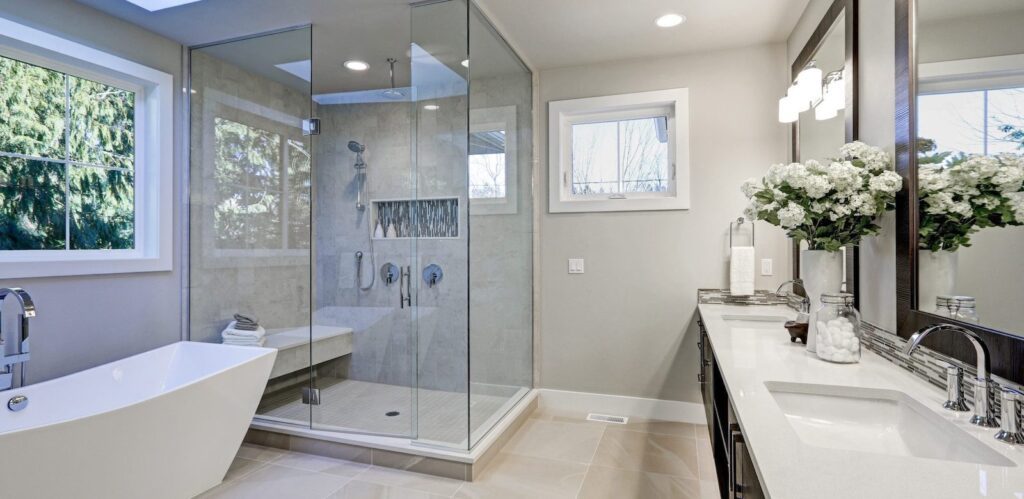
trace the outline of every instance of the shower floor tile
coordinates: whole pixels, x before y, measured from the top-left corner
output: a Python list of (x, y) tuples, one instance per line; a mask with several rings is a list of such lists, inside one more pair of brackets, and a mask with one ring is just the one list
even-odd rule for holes
[[(420, 441), (463, 446), (469, 433), (481, 429), (492, 418), (501, 415), (517, 397), (518, 389), (490, 390), (492, 394), (485, 395), (474, 392), (469, 402), (465, 393), (421, 389), (417, 390), (409, 387), (345, 379), (320, 377), (317, 384), (320, 389), (320, 405), (311, 407), (314, 428), (409, 437), (415, 434)], [(260, 405), (258, 415), (293, 422), (305, 422), (309, 420), (311, 406), (302, 403), (296, 393), (286, 393), (264, 398)], [(419, 414), (418, 428), (414, 428), (414, 412)], [(414, 399), (418, 408), (414, 410)], [(467, 403), (469, 417), (467, 421)]]

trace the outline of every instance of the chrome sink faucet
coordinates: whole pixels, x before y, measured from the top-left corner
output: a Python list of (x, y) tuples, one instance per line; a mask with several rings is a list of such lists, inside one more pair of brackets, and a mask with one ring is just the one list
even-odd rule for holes
[(0, 317), (0, 391), (7, 390), (14, 387), (14, 366), (21, 366), (19, 381), (19, 386), (25, 386), (25, 364), (29, 359), (29, 319), (36, 316), (36, 308), (30, 295), (24, 290), (20, 288), (0, 288), (0, 308), (7, 296), (14, 296), (19, 303), (21, 311), (19, 315), (19, 328), (15, 353), (7, 356), (2, 329), (2, 317)]
[[(977, 333), (961, 327), (948, 324), (940, 324), (923, 328), (912, 335), (903, 349), (903, 354), (909, 356), (917, 349), (923, 339), (930, 334), (937, 331), (948, 331), (964, 334), (976, 349), (977, 373), (973, 382), (974, 390), (974, 411), (970, 423), (984, 427), (999, 427), (989, 400), (991, 383), (989, 376), (991, 369), (988, 348)], [(962, 371), (957, 368), (953, 368), (947, 372), (947, 392), (949, 400), (944, 404), (945, 408), (952, 410), (961, 410), (965, 408), (959, 385), (963, 376)]]
[(804, 288), (804, 284), (802, 279), (797, 278), (797, 279), (788, 280), (779, 285), (775, 293), (778, 296), (786, 285), (791, 285), (792, 290), (791, 294), (801, 298), (801, 308), (799, 310), (802, 320), (806, 314), (808, 320), (809, 318), (811, 303)]

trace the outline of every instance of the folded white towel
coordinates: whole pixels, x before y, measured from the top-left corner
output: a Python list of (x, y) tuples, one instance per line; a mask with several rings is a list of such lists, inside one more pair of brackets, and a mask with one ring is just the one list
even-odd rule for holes
[(239, 340), (223, 339), (222, 343), (226, 345), (239, 346), (256, 346), (263, 347), (266, 341), (266, 338), (261, 338), (257, 340)]
[(747, 246), (745, 247), (731, 247), (730, 272), (730, 291), (731, 295), (741, 295), (745, 296), (754, 294), (755, 268), (755, 251), (754, 247)]
[(235, 339), (251, 339), (256, 340), (261, 339), (265, 336), (266, 332), (262, 326), (252, 331), (235, 329), (236, 323), (235, 321), (231, 321), (225, 330), (221, 334), (222, 338), (226, 339), (230, 338)]

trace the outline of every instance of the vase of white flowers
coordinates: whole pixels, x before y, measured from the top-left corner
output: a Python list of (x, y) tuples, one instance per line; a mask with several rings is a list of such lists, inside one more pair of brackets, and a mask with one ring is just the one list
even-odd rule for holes
[[(807, 244), (808, 250), (801, 254), (801, 274), (814, 311), (820, 306), (820, 294), (840, 291), (842, 266), (839, 250), (844, 247), (858, 244), (862, 237), (876, 234), (880, 228), (875, 222), (879, 215), (895, 208), (895, 195), (902, 186), (902, 178), (893, 170), (889, 155), (881, 149), (854, 141), (841, 147), (837, 158), (827, 162), (812, 161), (771, 166), (763, 179), (751, 179), (744, 183), (742, 190), (750, 202), (745, 214), (751, 219), (762, 220), (785, 229), (789, 237)], [(811, 323), (808, 338), (815, 337), (815, 326)]]
[(971, 236), (980, 229), (1024, 225), (1024, 159), (1019, 155), (1006, 153), (992, 156), (941, 153), (933, 154), (934, 143), (926, 140), (919, 144), (918, 195), (919, 203), (918, 306), (922, 310), (931, 310), (938, 295), (956, 295), (957, 250), (971, 245)]

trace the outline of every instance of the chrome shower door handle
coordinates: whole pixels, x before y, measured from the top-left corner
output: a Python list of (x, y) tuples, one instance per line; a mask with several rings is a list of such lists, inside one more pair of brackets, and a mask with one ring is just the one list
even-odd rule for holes
[(400, 309), (404, 309), (405, 303), (405, 299), (404, 292), (406, 276), (404, 269), (400, 268), (399, 273), (399, 287), (400, 305)]
[(405, 282), (405, 305), (411, 307), (412, 302), (411, 285), (412, 280), (411, 277), (411, 265), (407, 265), (404, 270)]

